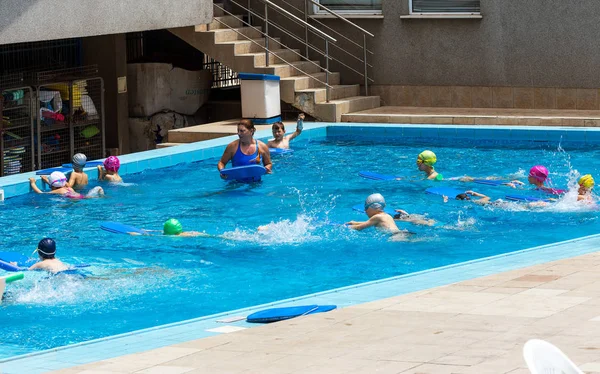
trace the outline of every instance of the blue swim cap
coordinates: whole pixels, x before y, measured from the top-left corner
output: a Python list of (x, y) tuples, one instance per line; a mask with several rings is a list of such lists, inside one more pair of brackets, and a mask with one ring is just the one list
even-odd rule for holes
[(56, 246), (55, 241), (51, 238), (43, 238), (38, 244), (37, 251), (41, 257), (45, 259), (49, 259), (54, 258), (56, 251)]

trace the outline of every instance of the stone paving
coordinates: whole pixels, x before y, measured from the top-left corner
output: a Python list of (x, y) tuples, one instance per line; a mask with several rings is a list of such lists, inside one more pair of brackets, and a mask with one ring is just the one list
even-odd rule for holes
[(139, 373), (261, 373), (326, 373), (481, 374), (491, 373), (529, 374), (522, 356), (523, 345), (530, 338), (546, 339), (560, 348), (586, 373), (600, 373), (600, 251), (585, 255), (547, 263), (345, 308), (322, 314), (308, 316), (106, 360), (53, 372), (66, 374)]

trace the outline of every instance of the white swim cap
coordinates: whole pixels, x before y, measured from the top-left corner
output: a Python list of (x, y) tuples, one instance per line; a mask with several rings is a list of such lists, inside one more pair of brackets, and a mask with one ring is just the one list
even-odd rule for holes
[(52, 172), (48, 179), (49, 179), (49, 182), (52, 187), (57, 188), (63, 187), (67, 184), (67, 179), (65, 175), (61, 172), (57, 171), (53, 172)]
[(376, 193), (374, 194), (369, 195), (365, 201), (365, 211), (369, 208), (375, 209), (378, 210), (383, 211), (386, 205), (384, 197), (380, 194)]

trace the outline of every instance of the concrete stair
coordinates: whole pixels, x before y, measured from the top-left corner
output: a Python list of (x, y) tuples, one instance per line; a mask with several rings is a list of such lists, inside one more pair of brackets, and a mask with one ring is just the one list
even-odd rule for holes
[(171, 29), (169, 31), (194, 47), (237, 72), (268, 74), (281, 76), (280, 92), (281, 100), (322, 121), (339, 122), (346, 113), (380, 107), (380, 96), (360, 96), (360, 85), (340, 85), (340, 74), (335, 72), (329, 73), (330, 103), (326, 102), (325, 76), (318, 61), (308, 61), (302, 58), (299, 50), (285, 48), (280, 43), (280, 39), (269, 40), (269, 63), (267, 67), (264, 48), (265, 40), (260, 33), (261, 27), (244, 27), (241, 21), (230, 15), (223, 15), (219, 9), (214, 7), (215, 16), (211, 24)]

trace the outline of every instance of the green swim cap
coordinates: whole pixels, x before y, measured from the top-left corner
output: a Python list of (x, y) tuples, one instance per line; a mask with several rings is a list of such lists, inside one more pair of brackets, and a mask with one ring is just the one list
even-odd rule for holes
[(432, 151), (426, 150), (419, 154), (417, 159), (417, 163), (423, 163), (427, 165), (432, 166), (437, 162), (437, 158), (435, 154)]
[(166, 235), (178, 235), (182, 233), (183, 231), (181, 223), (176, 219), (169, 219), (164, 223), (163, 228), (163, 233)]

